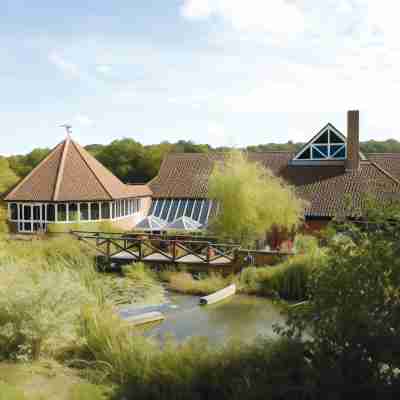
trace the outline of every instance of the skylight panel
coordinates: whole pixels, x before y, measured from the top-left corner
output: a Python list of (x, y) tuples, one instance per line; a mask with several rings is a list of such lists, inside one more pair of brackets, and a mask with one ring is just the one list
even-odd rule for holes
[(210, 200), (204, 200), (204, 203), (201, 212), (199, 222), (203, 225), (207, 223), (207, 219), (209, 212), (209, 208), (211, 203)]
[(165, 201), (164, 199), (164, 206), (162, 210), (161, 217), (161, 219), (165, 220), (167, 218), (169, 210), (171, 205), (171, 201), (170, 199), (166, 199)]
[(163, 206), (164, 205), (164, 201), (160, 199), (158, 199), (157, 202), (155, 209), (154, 215), (157, 217), (159, 217)]
[(187, 204), (187, 200), (186, 199), (182, 199), (179, 206), (175, 219), (177, 219), (183, 216), (184, 214), (185, 209)]
[(168, 217), (168, 222), (171, 222), (175, 220), (175, 216), (178, 208), (179, 202), (179, 200), (178, 199), (174, 199), (172, 202), (172, 203)]
[(195, 202), (193, 199), (189, 199), (188, 202), (187, 208), (186, 209), (185, 216), (190, 217), (191, 217), (194, 205), (194, 201)]

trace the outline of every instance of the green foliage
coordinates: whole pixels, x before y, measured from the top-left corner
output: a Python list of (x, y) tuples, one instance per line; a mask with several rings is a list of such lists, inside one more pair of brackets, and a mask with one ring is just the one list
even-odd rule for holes
[(47, 232), (51, 234), (58, 233), (67, 233), (71, 231), (88, 231), (93, 232), (114, 233), (121, 232), (121, 229), (115, 226), (109, 221), (101, 221), (97, 222), (79, 222), (64, 224), (66, 223), (52, 223), (48, 224)]
[(18, 390), (15, 386), (4, 383), (0, 381), (0, 400), (27, 400), (27, 399), (22, 391)]
[(300, 301), (306, 299), (309, 280), (312, 272), (323, 265), (325, 258), (322, 251), (317, 253), (301, 254), (291, 257), (284, 262), (275, 266), (259, 267), (252, 267), (244, 269), (241, 274), (240, 283), (240, 289), (242, 292), (264, 296), (277, 296), (284, 299)]
[(111, 378), (119, 383), (125, 383), (129, 379), (136, 379), (142, 381), (145, 377), (150, 366), (150, 358), (156, 347), (142, 336), (135, 334), (134, 330), (115, 313), (113, 309), (107, 306), (101, 307), (87, 307), (82, 309), (80, 324), (80, 335), (84, 339), (86, 350), (99, 364), (100, 369), (103, 367)]
[(9, 162), (6, 158), (0, 156), (0, 197), (18, 182), (19, 178), (18, 177), (10, 167)]
[(196, 295), (207, 295), (224, 288), (235, 282), (236, 278), (233, 276), (224, 277), (220, 274), (212, 273), (199, 277), (199, 279), (194, 279), (192, 274), (185, 272), (167, 271), (162, 274), (163, 279), (168, 282), (169, 289), (180, 293)]
[(103, 392), (99, 387), (87, 382), (74, 385), (71, 392), (70, 400), (107, 400), (103, 393)]
[(148, 303), (154, 304), (163, 301), (163, 289), (150, 275), (143, 272), (142, 276), (132, 273), (132, 279), (125, 279), (111, 274), (103, 276), (94, 270), (93, 254), (74, 239), (67, 237), (59, 237), (54, 239), (38, 240), (32, 242), (0, 241), (0, 358), (37, 358), (43, 355), (53, 355), (61, 352), (79, 341), (76, 330), (82, 306), (86, 304), (95, 307), (106, 303), (114, 306), (119, 304)]
[(10, 165), (11, 169), (21, 178), (25, 176), (45, 158), (49, 154), (50, 150), (46, 148), (45, 149), (37, 148), (31, 152), (26, 155), (20, 155), (12, 156), (8, 158)]
[(56, 346), (55, 342), (68, 342), (74, 335), (75, 324), (79, 315), (81, 304), (92, 303), (96, 300), (81, 281), (77, 272), (69, 270), (57, 271), (38, 271), (28, 267), (13, 264), (12, 266), (0, 266), (0, 347), (4, 358), (26, 357), (37, 359), (42, 353), (51, 354)]
[(249, 244), (269, 231), (276, 225), (282, 230), (291, 231), (299, 225), (303, 214), (304, 203), (296, 197), (294, 190), (258, 163), (249, 162), (245, 154), (238, 152), (231, 152), (223, 162), (216, 165), (209, 179), (209, 196), (217, 201), (220, 206), (218, 216), (211, 221), (211, 230), (221, 236), (233, 239), (243, 244)]
[(298, 337), (312, 331), (312, 340), (306, 343), (312, 354), (313, 367), (318, 373), (318, 383), (322, 386), (328, 384), (335, 385), (339, 391), (353, 387), (369, 385), (369, 388), (386, 388), (399, 383), (398, 371), (400, 366), (400, 244), (399, 215), (396, 210), (388, 220), (387, 209), (376, 209), (369, 213), (369, 224), (341, 226), (342, 236), (330, 242), (328, 256), (325, 266), (314, 271), (310, 278), (307, 307), (293, 309), (289, 314), (289, 328), (285, 333), (290, 337)]

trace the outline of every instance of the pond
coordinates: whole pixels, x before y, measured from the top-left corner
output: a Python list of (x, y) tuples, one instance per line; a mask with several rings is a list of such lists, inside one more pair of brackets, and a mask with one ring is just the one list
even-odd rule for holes
[(162, 341), (167, 336), (171, 336), (180, 342), (194, 336), (207, 338), (212, 343), (217, 344), (222, 343), (231, 338), (239, 338), (246, 341), (254, 340), (258, 336), (276, 337), (273, 328), (274, 324), (284, 324), (284, 318), (281, 314), (281, 308), (270, 300), (251, 296), (236, 295), (220, 303), (208, 306), (199, 306), (199, 297), (179, 294), (169, 293), (169, 301), (163, 305), (138, 308), (124, 308), (120, 310), (122, 318), (140, 314), (145, 312), (160, 311), (167, 317), (163, 322), (145, 327), (144, 334)]

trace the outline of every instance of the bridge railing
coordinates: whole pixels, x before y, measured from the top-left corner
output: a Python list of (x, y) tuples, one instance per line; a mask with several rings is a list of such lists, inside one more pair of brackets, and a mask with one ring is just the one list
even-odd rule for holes
[(209, 240), (200, 240), (203, 238), (193, 237), (175, 238), (171, 239), (161, 236), (137, 234), (72, 231), (71, 234), (80, 240), (86, 243), (108, 259), (124, 259), (134, 261), (176, 263), (199, 264), (225, 264), (234, 263), (240, 246), (236, 244), (217, 243)]

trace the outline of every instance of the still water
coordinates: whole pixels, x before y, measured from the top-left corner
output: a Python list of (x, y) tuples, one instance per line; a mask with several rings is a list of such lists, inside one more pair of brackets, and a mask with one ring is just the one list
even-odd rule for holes
[(159, 306), (152, 306), (140, 308), (124, 308), (119, 311), (122, 318), (156, 310), (161, 312), (167, 317), (164, 321), (144, 328), (144, 334), (162, 341), (167, 336), (171, 336), (180, 342), (194, 336), (207, 337), (211, 343), (222, 343), (231, 338), (239, 338), (243, 340), (250, 341), (259, 336), (276, 337), (273, 328), (275, 324), (283, 325), (284, 319), (281, 313), (281, 308), (267, 299), (241, 295), (236, 295), (220, 303), (208, 306), (199, 306), (199, 297), (195, 296), (176, 294), (170, 293), (168, 302)]

